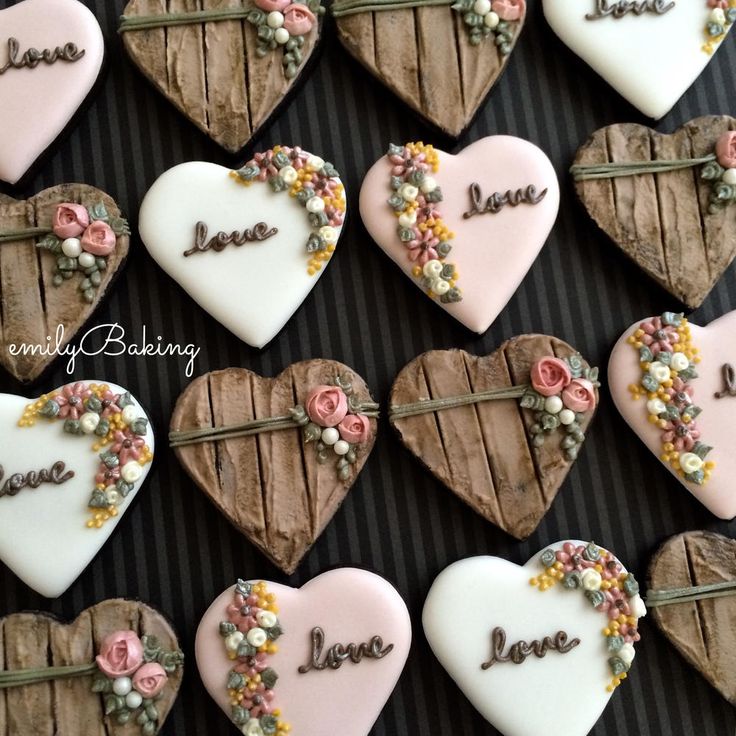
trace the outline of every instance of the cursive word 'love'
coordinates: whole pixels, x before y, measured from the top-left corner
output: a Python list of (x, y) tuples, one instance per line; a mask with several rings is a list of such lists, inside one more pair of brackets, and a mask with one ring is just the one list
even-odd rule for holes
[(265, 222), (260, 222), (250, 229), (246, 229), (241, 232), (235, 231), (230, 233), (220, 232), (208, 240), (208, 228), (206, 224), (200, 221), (195, 225), (195, 243), (192, 248), (184, 252), (184, 256), (188, 257), (196, 253), (212, 250), (219, 253), (225, 249), (228, 245), (241, 246), (247, 243), (263, 241), (279, 233), (277, 228), (268, 228)]
[(630, 0), (596, 0), (596, 10), (592, 13), (586, 14), (585, 18), (588, 20), (594, 20), (611, 16), (616, 19), (619, 19), (630, 13), (639, 16), (645, 13), (651, 13), (662, 15), (674, 8), (676, 4), (674, 0)]
[(465, 220), (475, 215), (488, 213), (496, 214), (506, 205), (515, 207), (523, 203), (533, 205), (538, 204), (546, 195), (548, 190), (546, 187), (542, 192), (537, 193), (536, 187), (532, 185), (515, 191), (508, 190), (504, 193), (495, 192), (484, 203), (479, 183), (472, 183), (469, 189), (471, 208), (462, 215)]
[(724, 389), (714, 395), (717, 400), (728, 396), (732, 397), (736, 396), (736, 371), (733, 365), (728, 363), (723, 365), (723, 371)]
[(391, 644), (384, 648), (382, 637), (374, 636), (370, 641), (357, 645), (353, 643), (346, 645), (338, 643), (329, 648), (323, 660), (321, 662), (325, 639), (325, 632), (319, 627), (314, 627), (311, 632), (311, 641), (312, 649), (310, 661), (306, 664), (299, 667), (298, 672), (303, 675), (311, 670), (339, 669), (345, 661), (349, 659), (356, 664), (360, 663), (364, 658), (375, 659), (381, 659), (390, 653), (395, 646)]
[(73, 63), (85, 56), (85, 49), (79, 50), (75, 43), (67, 43), (61, 48), (39, 50), (31, 47), (20, 56), (20, 42), (15, 38), (9, 38), (7, 43), (8, 53), (8, 62), (0, 68), (0, 75), (4, 74), (11, 69), (20, 69), (25, 68), (34, 69), (42, 62), (49, 65), (62, 61)]
[[(17, 473), (10, 476), (0, 488), (0, 497), (7, 495), (10, 496), (16, 496), (23, 488), (30, 488), (35, 489), (44, 483), (49, 483), (59, 485), (69, 480), (74, 477), (74, 472), (70, 470), (66, 471), (65, 462), (58, 461), (52, 465), (50, 469), (43, 469), (37, 472), (31, 471), (25, 474)], [(0, 483), (5, 475), (4, 468), (0, 464)]]
[(569, 641), (567, 633), (563, 631), (558, 631), (554, 638), (546, 637), (542, 641), (536, 640), (529, 643), (523, 640), (513, 644), (505, 655), (503, 651), (506, 645), (506, 631), (500, 627), (495, 627), (491, 634), (491, 658), (480, 666), (484, 670), (490, 669), (495, 663), (511, 662), (515, 664), (522, 664), (528, 656), (533, 655), (539, 658), (543, 658), (549, 650), (564, 654), (569, 652), (582, 642), (577, 637)]

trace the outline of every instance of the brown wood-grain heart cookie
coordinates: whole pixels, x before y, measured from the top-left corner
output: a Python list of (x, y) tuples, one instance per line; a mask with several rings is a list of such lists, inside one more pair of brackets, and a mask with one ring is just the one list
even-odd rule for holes
[(154, 86), (182, 113), (210, 138), (232, 153), (239, 152), (270, 120), (303, 75), (320, 37), (322, 8), (319, 0), (304, 0), (303, 4), (288, 0), (131, 0), (125, 8), (120, 28), (125, 48), (133, 61)]
[[(105, 735), (110, 736), (149, 736), (156, 733), (174, 705), (182, 681), (183, 661), (176, 635), (163, 615), (147, 605), (138, 601), (111, 599), (87, 609), (72, 623), (62, 623), (48, 614), (31, 612), (13, 614), (0, 619), (0, 731), (7, 736), (29, 736), (33, 734), (53, 734), (57, 736)], [(41, 668), (46, 672), (33, 674), (33, 684), (19, 684), (16, 678)], [(49, 668), (66, 668), (66, 672), (53, 671)]]
[(402, 442), (439, 480), (478, 513), (518, 539), (525, 539), (533, 532), (549, 508), (580, 449), (587, 428), (594, 415), (598, 400), (598, 373), (572, 347), (558, 338), (542, 335), (525, 335), (510, 339), (489, 356), (477, 357), (460, 350), (426, 352), (405, 366), (395, 380), (390, 397), (390, 418)]
[[(736, 253), (736, 171), (730, 171), (736, 164), (733, 155), (715, 157), (716, 148), (720, 140), (736, 129), (736, 119), (726, 116), (706, 116), (692, 120), (671, 134), (661, 134), (647, 127), (634, 124), (615, 124), (598, 130), (577, 152), (572, 171), (576, 179), (576, 191), (589, 215), (626, 255), (669, 292), (689, 307), (697, 309), (731, 263)], [(585, 167), (613, 163), (617, 165), (642, 163), (645, 171), (624, 176), (620, 171), (615, 177), (581, 178)], [(681, 168), (652, 173), (650, 163), (656, 167), (671, 161), (685, 162)]]
[(338, 35), (345, 48), (369, 71), (416, 112), (445, 133), (457, 139), (471, 124), (481, 105), (504, 70), (525, 22), (526, 13), (524, 0), (468, 0), (432, 6), (422, 3), (398, 2), (384, 9), (365, 11), (362, 7), (377, 7), (366, 0), (337, 0), (331, 9), (337, 20)]
[(337, 361), (318, 359), (293, 364), (275, 378), (265, 378), (243, 368), (232, 368), (203, 375), (191, 383), (178, 400), (170, 423), (170, 441), (182, 466), (226, 518), (283, 571), (292, 573), (334, 515), (366, 461), (375, 443), (378, 405), (372, 402), (366, 382), (351, 369)]
[(685, 659), (707, 679), (732, 705), (736, 706), (736, 597), (732, 587), (729, 595), (655, 605), (651, 600), (653, 593), (660, 598), (663, 592), (722, 583), (736, 583), (736, 540), (712, 532), (694, 531), (672, 537), (657, 550), (650, 564), (649, 571), (647, 605), (656, 624)]
[(19, 200), (0, 194), (0, 364), (18, 380), (25, 383), (36, 380), (75, 336), (95, 310), (124, 263), (129, 250), (129, 229), (112, 197), (86, 184), (63, 184), (45, 190), (27, 200)]

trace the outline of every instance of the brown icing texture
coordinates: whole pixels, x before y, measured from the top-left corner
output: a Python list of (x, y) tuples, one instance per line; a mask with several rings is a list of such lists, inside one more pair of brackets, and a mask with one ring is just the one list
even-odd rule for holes
[(278, 233), (278, 228), (269, 228), (265, 222), (259, 222), (251, 228), (240, 231), (234, 231), (230, 233), (220, 232), (208, 239), (208, 227), (206, 223), (199, 221), (195, 227), (195, 239), (193, 247), (183, 253), (185, 257), (211, 250), (217, 253), (222, 252), (228, 245), (241, 246), (247, 243), (264, 241)]
[(595, 8), (594, 12), (586, 14), (585, 18), (588, 20), (596, 20), (608, 17), (619, 19), (631, 14), (638, 16), (648, 13), (652, 13), (662, 15), (674, 8), (676, 4), (674, 0), (595, 0)]
[(354, 664), (360, 664), (364, 658), (377, 660), (385, 657), (394, 649), (393, 643), (385, 647), (381, 636), (374, 636), (368, 641), (360, 644), (350, 643), (346, 645), (337, 643), (329, 647), (327, 652), (323, 654), (325, 643), (325, 633), (321, 627), (314, 627), (311, 632), (311, 654), (308, 662), (297, 669), (300, 674), (305, 674), (311, 671), (321, 671), (327, 669), (338, 670), (348, 659)]
[(491, 634), (491, 658), (481, 665), (481, 669), (485, 670), (490, 669), (495, 663), (506, 663), (523, 664), (530, 655), (539, 658), (544, 658), (549, 650), (564, 654), (569, 652), (580, 644), (581, 640), (577, 638), (569, 639), (566, 631), (558, 631), (554, 637), (545, 637), (541, 640), (535, 640), (528, 642), (521, 640), (511, 645), (506, 653), (504, 653), (507, 641), (506, 631), (501, 627), (495, 627)]
[(497, 214), (507, 205), (514, 207), (524, 204), (535, 205), (542, 201), (547, 193), (547, 188), (538, 193), (534, 184), (515, 191), (508, 190), (504, 193), (496, 192), (484, 199), (479, 183), (472, 183), (469, 188), (470, 208), (462, 215), (465, 220), (475, 215), (488, 213)]
[[(60, 485), (74, 477), (74, 472), (66, 469), (65, 462), (57, 461), (48, 469), (43, 469), (26, 473), (14, 473), (7, 478), (0, 488), (0, 496), (16, 496), (23, 488), (35, 489), (45, 483)], [(0, 484), (5, 477), (5, 470), (0, 464)]]
[(12, 69), (34, 69), (42, 63), (49, 65), (62, 61), (73, 63), (85, 56), (85, 49), (79, 50), (75, 44), (70, 42), (61, 47), (40, 50), (32, 47), (21, 53), (19, 41), (15, 38), (8, 38), (7, 45), (8, 60), (5, 65), (0, 68), (0, 76)]
[(729, 396), (736, 396), (736, 371), (731, 363), (725, 363), (722, 370), (724, 386), (723, 390), (716, 393), (714, 398), (723, 398)]

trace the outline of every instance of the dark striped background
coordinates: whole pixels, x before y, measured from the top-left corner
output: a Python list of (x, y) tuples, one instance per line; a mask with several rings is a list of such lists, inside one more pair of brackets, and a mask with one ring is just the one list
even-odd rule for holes
[[(102, 598), (118, 596), (141, 597), (173, 618), (190, 660), (185, 685), (163, 733), (180, 736), (234, 734), (234, 730), (203, 690), (194, 665), (192, 642), (198, 620), (212, 599), (238, 577), (264, 577), (298, 586), (329, 566), (353, 563), (373, 568), (395, 582), (411, 608), (416, 640), (405, 674), (373, 731), (376, 735), (495, 734), (474, 711), (432, 657), (420, 628), (422, 598), (436, 574), (454, 560), (475, 554), (498, 554), (520, 563), (545, 544), (566, 537), (592, 538), (614, 550), (641, 578), (655, 546), (674, 533), (704, 528), (733, 534), (736, 524), (717, 523), (649, 454), (622, 422), (604, 389), (600, 411), (581, 456), (548, 515), (530, 540), (519, 544), (470, 511), (419, 467), (383, 421), (375, 452), (344, 505), (296, 575), (286, 580), (226, 523), (182, 471), (163, 441), (173, 403), (187, 383), (182, 359), (88, 357), (77, 365), (76, 378), (105, 378), (130, 387), (153, 415), (161, 444), (147, 487), (96, 560), (61, 599), (51, 602), (38, 597), (0, 565), (0, 614), (27, 609), (49, 610), (67, 619)], [(154, 265), (140, 242), (134, 239), (128, 268), (95, 318), (95, 323), (120, 322), (137, 343), (144, 323), (150, 336), (202, 348), (194, 373), (240, 365), (271, 376), (296, 360), (322, 356), (344, 361), (365, 376), (376, 397), (384, 401), (394, 376), (405, 363), (426, 349), (460, 347), (482, 355), (513, 335), (534, 331), (557, 335), (580, 349), (590, 361), (604, 367), (613, 342), (633, 320), (679, 306), (626, 260), (588, 220), (575, 199), (565, 171), (578, 145), (595, 129), (614, 122), (645, 120), (554, 38), (536, 1), (508, 69), (461, 145), (489, 134), (509, 133), (534, 141), (549, 154), (562, 180), (562, 204), (558, 222), (544, 250), (509, 305), (483, 338), (471, 335), (420, 294), (372, 243), (356, 215), (361, 174), (394, 142), (420, 139), (449, 147), (343, 53), (328, 22), (322, 58), (308, 81), (275, 124), (266, 130), (258, 148), (282, 142), (301, 145), (334, 161), (346, 181), (353, 215), (333, 264), (284, 331), (262, 353), (246, 347), (206, 314)], [(108, 36), (110, 67), (100, 95), (22, 196), (64, 181), (83, 181), (111, 193), (135, 224), (138, 204), (153, 180), (168, 167), (191, 159), (237, 164), (176, 113), (132, 67), (114, 32), (123, 1), (87, 0)], [(649, 622), (645, 624), (633, 677), (616, 693), (595, 735), (734, 734), (736, 714), (675, 652)], [(701, 78), (657, 129), (668, 131), (696, 115), (736, 112), (732, 74), (736, 52), (730, 38)], [(732, 267), (694, 318), (703, 324), (735, 307), (736, 273)], [(39, 393), (69, 380), (61, 365), (39, 385)], [(540, 698), (555, 697), (551, 692), (529, 694), (528, 709)], [(39, 99), (39, 112), (53, 102)], [(16, 389), (2, 377), (3, 390)]]

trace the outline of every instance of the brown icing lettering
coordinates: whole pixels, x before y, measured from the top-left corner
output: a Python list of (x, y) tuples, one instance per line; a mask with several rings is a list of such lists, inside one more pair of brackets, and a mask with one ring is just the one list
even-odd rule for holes
[(715, 393), (715, 398), (718, 399), (729, 396), (733, 397), (736, 396), (736, 371), (733, 365), (728, 363), (723, 366), (724, 389), (722, 391)]
[(472, 183), (469, 188), (471, 204), (471, 208), (463, 214), (463, 218), (467, 219), (477, 214), (491, 213), (496, 215), (506, 204), (515, 207), (522, 203), (534, 205), (540, 202), (547, 194), (547, 188), (538, 194), (535, 186), (530, 185), (524, 189), (519, 189), (515, 191), (508, 190), (504, 194), (497, 192), (492, 194), (484, 203), (479, 183)]
[[(26, 474), (17, 473), (10, 476), (0, 488), (0, 497), (7, 495), (10, 496), (16, 496), (23, 488), (30, 488), (35, 489), (44, 483), (50, 483), (59, 485), (69, 480), (74, 477), (74, 472), (70, 470), (66, 471), (65, 463), (61, 461), (56, 461), (49, 470), (43, 469), (37, 472), (31, 471)], [(0, 483), (5, 475), (4, 468), (0, 464)]]
[(585, 18), (588, 20), (594, 20), (604, 18), (608, 16), (618, 19), (623, 17), (629, 13), (632, 13), (638, 16), (647, 13), (652, 13), (663, 15), (675, 6), (675, 1), (659, 0), (596, 0), (596, 10), (592, 13), (586, 14)]
[(356, 664), (360, 663), (364, 658), (381, 659), (390, 653), (394, 647), (393, 643), (383, 648), (383, 641), (381, 637), (375, 636), (368, 642), (358, 645), (351, 643), (346, 646), (338, 643), (330, 648), (322, 661), (320, 661), (324, 647), (325, 633), (320, 627), (314, 627), (311, 632), (311, 641), (312, 649), (310, 661), (306, 664), (299, 667), (298, 672), (303, 675), (311, 670), (339, 669), (345, 660), (349, 659)]
[(230, 245), (241, 246), (249, 242), (261, 242), (279, 233), (277, 228), (270, 228), (263, 222), (259, 222), (250, 230), (246, 229), (241, 232), (235, 231), (231, 233), (220, 232), (208, 240), (208, 228), (206, 224), (200, 221), (195, 225), (195, 243), (192, 248), (184, 252), (184, 256), (187, 257), (199, 252), (205, 252), (209, 250), (220, 252)]
[(35, 69), (40, 63), (53, 64), (58, 61), (75, 62), (82, 58), (85, 54), (85, 49), (79, 50), (75, 43), (67, 43), (61, 48), (39, 50), (31, 47), (20, 56), (20, 42), (14, 38), (9, 38), (7, 43), (8, 53), (8, 62), (0, 68), (0, 75), (4, 74), (11, 69), (20, 69), (24, 68)]
[(567, 633), (563, 631), (558, 631), (554, 638), (546, 637), (541, 641), (535, 640), (529, 643), (523, 640), (512, 645), (507, 653), (503, 653), (506, 643), (506, 631), (500, 627), (495, 627), (491, 634), (491, 658), (480, 666), (483, 670), (487, 670), (496, 663), (511, 662), (515, 664), (522, 664), (528, 656), (533, 655), (539, 658), (543, 658), (549, 650), (564, 654), (569, 652), (582, 642), (577, 637), (569, 641)]

